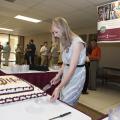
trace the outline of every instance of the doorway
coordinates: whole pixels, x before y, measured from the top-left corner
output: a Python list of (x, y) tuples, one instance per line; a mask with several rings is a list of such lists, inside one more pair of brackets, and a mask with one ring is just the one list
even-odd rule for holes
[[(10, 53), (9, 62), (9, 66), (13, 65), (14, 64), (15, 64), (16, 59), (15, 54), (16, 56), (15, 51), (15, 50), (17, 46), (18, 42), (18, 36), (5, 34), (0, 34), (0, 41), (2, 46), (4, 47), (8, 41), (9, 43), (10, 41), (11, 52)], [(3, 54), (1, 54), (1, 59), (2, 63), (1, 61), (1, 67), (3, 65), (4, 61)]]

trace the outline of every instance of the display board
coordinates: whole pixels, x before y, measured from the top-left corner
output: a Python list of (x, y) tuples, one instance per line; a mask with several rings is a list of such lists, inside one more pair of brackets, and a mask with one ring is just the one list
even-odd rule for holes
[(113, 2), (99, 6), (97, 8), (98, 17), (97, 22), (98, 27), (97, 25), (98, 34), (97, 37), (98, 41), (107, 41), (105, 42), (118, 41), (116, 42), (120, 41), (120, 1), (117, 1)]

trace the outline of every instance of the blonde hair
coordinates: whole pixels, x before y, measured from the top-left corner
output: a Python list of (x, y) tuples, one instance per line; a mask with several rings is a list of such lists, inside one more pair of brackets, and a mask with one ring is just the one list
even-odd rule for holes
[[(71, 44), (72, 38), (72, 32), (67, 22), (64, 18), (60, 17), (57, 17), (53, 19), (52, 24), (54, 26), (58, 27), (62, 32), (63, 37), (61, 38), (60, 43), (63, 49), (67, 49)], [(53, 42), (56, 41), (56, 37), (55, 39), (54, 36), (52, 36)]]

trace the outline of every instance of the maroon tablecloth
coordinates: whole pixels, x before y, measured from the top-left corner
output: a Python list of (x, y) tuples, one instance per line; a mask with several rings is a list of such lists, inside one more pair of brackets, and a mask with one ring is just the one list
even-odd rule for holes
[(0, 70), (0, 76), (5, 75), (7, 75), (5, 73)]
[(100, 118), (96, 120), (102, 120), (106, 118), (107, 117), (108, 117), (107, 113), (106, 115), (104, 115)]
[[(27, 81), (38, 87), (42, 89), (45, 85), (49, 83), (52, 78), (58, 73), (56, 72), (46, 72), (44, 73), (26, 73), (12, 74), (13, 75), (14, 75)], [(53, 87), (46, 92), (49, 94), (51, 94), (55, 87)], [(6, 74), (1, 71), (0, 70), (0, 75), (8, 75)]]

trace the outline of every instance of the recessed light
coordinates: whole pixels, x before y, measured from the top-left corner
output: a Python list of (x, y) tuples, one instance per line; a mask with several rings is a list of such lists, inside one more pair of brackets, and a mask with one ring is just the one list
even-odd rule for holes
[(33, 18), (20, 15), (15, 16), (14, 18), (23, 20), (35, 23), (38, 23), (42, 21), (42, 20), (35, 19)]
[(0, 30), (10, 31), (14, 31), (12, 29), (2, 28), (0, 28)]

